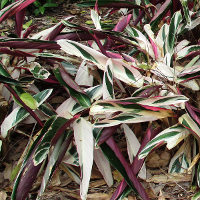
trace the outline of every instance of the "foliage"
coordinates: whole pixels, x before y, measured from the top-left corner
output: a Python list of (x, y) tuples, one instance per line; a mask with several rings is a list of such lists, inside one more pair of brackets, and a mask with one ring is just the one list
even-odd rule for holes
[[(0, 81), (3, 86), (3, 94), (7, 100), (15, 102), (13, 109), (5, 118), (1, 126), (1, 133), (0, 148), (7, 138), (12, 138), (13, 128), (25, 123), (24, 119), (31, 118), (33, 123), (37, 123), (40, 128), (40, 132), (34, 133), (33, 140), (27, 146), (24, 159), (17, 165), (21, 166), (13, 186), (12, 200), (26, 199), (40, 171), (44, 172), (41, 186), (37, 198), (40, 199), (49, 181), (58, 167), (63, 162), (66, 167), (73, 165), (80, 167), (80, 176), (71, 171), (74, 180), (80, 184), (80, 197), (86, 200), (93, 162), (95, 162), (109, 187), (113, 182), (110, 164), (119, 171), (124, 179), (114, 193), (111, 199), (117, 199), (132, 191), (145, 200), (150, 199), (138, 178), (140, 170), (145, 171), (145, 157), (154, 149), (166, 143), (169, 150), (175, 147), (180, 148), (170, 162), (170, 173), (175, 171), (181, 173), (189, 168), (191, 162), (187, 156), (192, 152), (185, 152), (184, 145), (188, 145), (188, 137), (195, 137), (199, 146), (200, 121), (198, 105), (193, 102), (189, 95), (190, 91), (196, 94), (199, 90), (200, 63), (199, 58), (200, 45), (195, 41), (189, 41), (184, 37), (186, 33), (190, 33), (200, 24), (199, 11), (193, 1), (166, 0), (160, 1), (161, 7), (154, 1), (139, 1), (135, 2), (115, 0), (84, 1), (78, 6), (91, 7), (91, 18), (94, 23), (90, 26), (82, 26), (72, 23), (73, 16), (67, 17), (53, 27), (34, 34), (30, 34), (35, 27), (31, 25), (22, 34), (22, 27), (24, 22), (25, 8), (36, 0), (19, 0), (1, 10), (0, 15), (0, 23), (13, 15), (16, 15), (16, 38), (8, 36), (0, 37)], [(124, 133), (127, 143), (127, 153), (129, 160), (125, 158), (119, 147), (114, 134), (120, 131)], [(138, 124), (142, 123), (146, 129), (141, 144), (129, 126)], [(66, 94), (66, 100), (56, 108), (49, 104), (49, 99), (57, 93)], [(112, 14), (118, 10), (121, 17), (113, 26), (105, 26), (104, 18)], [(104, 16), (100, 16), (100, 7), (109, 7), (108, 13)], [(48, 87), (41, 90), (40, 84), (48, 83)], [(200, 183), (197, 173), (197, 182), (199, 187)], [(44, 7), (38, 11), (44, 12)], [(194, 157), (199, 153), (195, 151)], [(66, 53), (64, 57), (61, 51)]]
[(37, 15), (42, 14), (42, 15), (44, 14), (46, 9), (49, 8), (57, 7), (59, 5), (53, 0), (47, 0), (43, 3), (41, 0), (37, 0), (33, 3), (36, 8), (34, 9), (34, 13), (37, 17)]
[(1, 7), (0, 8), (2, 9), (8, 4), (10, 4), (14, 2), (14, 0), (2, 0), (1, 3)]

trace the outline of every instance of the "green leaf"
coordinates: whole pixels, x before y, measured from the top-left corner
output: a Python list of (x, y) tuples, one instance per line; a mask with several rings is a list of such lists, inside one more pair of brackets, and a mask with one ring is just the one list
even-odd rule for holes
[(45, 7), (41, 6), (39, 8), (40, 13), (43, 14), (44, 14), (45, 10)]
[(10, 78), (11, 78), (10, 74), (6, 71), (0, 61), (0, 75)]
[(192, 200), (199, 200), (200, 196), (200, 191), (196, 193), (191, 199)]
[(33, 21), (31, 20), (33, 19), (30, 20), (24, 24), (23, 23), (23, 28), (26, 29), (30, 27)]
[(38, 102), (32, 97), (33, 96), (28, 93), (22, 93), (20, 96), (21, 100), (29, 107), (34, 110), (37, 109), (38, 105)]
[(46, 8), (58, 7), (58, 4), (56, 3), (46, 3), (42, 6)]
[(9, 0), (2, 0), (1, 3), (1, 9), (4, 8), (4, 7), (7, 3)]

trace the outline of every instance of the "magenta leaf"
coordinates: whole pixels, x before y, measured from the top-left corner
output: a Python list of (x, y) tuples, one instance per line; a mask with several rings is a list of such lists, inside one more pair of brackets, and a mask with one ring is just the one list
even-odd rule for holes
[(36, 0), (20, 0), (16, 2), (15, 2), (1, 10), (0, 15), (0, 23), (4, 20), (19, 12), (25, 8), (29, 5), (33, 3)]

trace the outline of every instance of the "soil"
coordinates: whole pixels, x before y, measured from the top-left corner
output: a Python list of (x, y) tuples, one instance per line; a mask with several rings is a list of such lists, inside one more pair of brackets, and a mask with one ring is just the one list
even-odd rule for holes
[[(173, 200), (182, 200), (191, 199), (191, 197), (194, 192), (191, 188), (191, 175), (187, 176), (182, 175), (180, 176), (168, 177), (167, 168), (170, 159), (172, 155), (165, 149), (159, 149), (150, 155), (147, 160), (147, 181), (141, 180), (151, 200), (155, 199), (162, 200), (166, 199)], [(21, 156), (30, 138), (23, 134), (27, 128), (30, 130), (29, 127), (25, 127), (24, 126), (11, 133), (12, 135), (11, 140), (4, 143), (3, 150), (0, 162), (0, 196), (2, 200), (10, 199), (10, 195), (12, 190), (12, 185), (13, 181), (10, 179), (12, 170)], [(61, 3), (58, 8), (51, 9), (47, 9), (44, 16), (37, 16), (32, 15), (32, 9), (27, 12), (26, 21), (32, 20), (32, 24), (37, 25), (37, 29), (33, 32), (38, 32), (47, 28), (51, 27), (67, 16), (71, 15), (75, 16), (74, 22), (81, 25), (85, 25), (85, 22), (90, 19), (89, 9), (83, 8), (85, 9), (78, 8), (75, 4), (67, 3)], [(43, 196), (42, 199), (57, 200), (65, 200), (80, 199), (79, 192), (79, 186), (67, 173), (66, 169), (61, 165), (54, 175)], [(102, 176), (95, 165), (94, 165), (87, 199), (94, 199), (105, 200), (109, 199), (117, 187), (122, 178), (118, 172), (113, 170), (114, 184), (111, 188), (107, 186)], [(14, 31), (12, 19), (5, 24), (1, 24), (4, 26), (4, 33), (7, 34), (13, 29)], [(35, 182), (31, 194), (33, 199), (37, 192), (41, 181), (41, 177)], [(126, 149), (126, 144), (119, 136), (117, 139), (122, 147), (121, 150)], [(129, 200), (135, 200), (140, 198), (131, 193), (127, 198)], [(141, 127), (136, 130), (136, 136), (138, 130), (138, 136), (141, 129)], [(116, 20), (114, 18), (110, 20)], [(2, 28), (0, 32), (3, 32)]]

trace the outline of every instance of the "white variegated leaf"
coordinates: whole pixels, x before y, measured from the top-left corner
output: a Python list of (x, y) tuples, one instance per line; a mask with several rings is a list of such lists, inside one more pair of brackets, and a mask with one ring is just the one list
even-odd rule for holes
[(140, 153), (139, 156), (140, 159), (144, 158), (155, 148), (161, 144), (166, 143), (167, 143), (167, 147), (168, 149), (172, 149), (174, 147), (191, 133), (188, 130), (182, 126), (178, 124), (175, 125), (166, 129), (161, 132), (149, 142), (147, 144)]
[(158, 112), (150, 111), (141, 111), (140, 114), (128, 113), (124, 113), (120, 114), (108, 119), (105, 119), (95, 123), (94, 126), (96, 128), (109, 127), (117, 125), (124, 123), (135, 123), (148, 122), (153, 121), (164, 118), (172, 116), (172, 113), (170, 112), (166, 112), (162, 110)]
[(44, 192), (49, 180), (52, 175), (52, 171), (55, 164), (59, 156), (60, 151), (59, 151), (63, 141), (63, 136), (65, 135), (62, 135), (57, 142), (49, 158), (48, 163), (46, 167), (45, 172), (43, 176), (43, 177), (40, 189), (38, 193), (37, 200), (39, 200), (43, 193)]
[(75, 78), (75, 82), (79, 85), (89, 86), (93, 86), (93, 77), (94, 76), (90, 75), (89, 70), (89, 68), (86, 62), (84, 61), (83, 61), (80, 66), (78, 70)]
[[(4, 120), (1, 125), (1, 133), (2, 137), (6, 137), (9, 130), (19, 123), (20, 122), (30, 115), (23, 107), (16, 107)], [(53, 90), (51, 89), (47, 89), (43, 91), (38, 93), (39, 94), (34, 95), (34, 99), (37, 101), (38, 105), (37, 105), (38, 107), (49, 97)]]
[(186, 47), (182, 49), (178, 52), (177, 53), (177, 59), (181, 59), (185, 57), (191, 53), (200, 51), (200, 45), (192, 45), (187, 47)]
[(192, 119), (188, 113), (185, 114), (183, 114), (180, 118), (179, 116), (179, 121), (182, 125), (190, 130), (191, 130), (192, 134), (193, 132), (194, 134), (199, 140), (200, 136), (200, 127), (196, 124), (198, 123), (195, 123), (193, 119)]
[(77, 149), (79, 156), (79, 163), (81, 170), (81, 175), (80, 192), (81, 198), (84, 200), (87, 198), (87, 195), (89, 184), (91, 173), (93, 162), (93, 156), (94, 144), (92, 128), (92, 124), (88, 121), (87, 121), (83, 118), (81, 118), (74, 122), (73, 126), (74, 132), (74, 136)]
[(188, 137), (176, 153), (172, 158), (169, 165), (168, 173), (185, 173), (188, 171), (186, 171), (189, 167), (191, 163), (191, 144), (189, 139)]
[(137, 45), (141, 50), (146, 52), (148, 54), (154, 59), (155, 59), (155, 57), (151, 44), (145, 36), (138, 30), (134, 28), (132, 28), (129, 26), (127, 26), (126, 29), (127, 33), (128, 31), (129, 36), (133, 37), (137, 42), (138, 43), (133, 42), (133, 44)]
[(112, 173), (109, 161), (106, 159), (101, 149), (99, 147), (98, 149), (94, 149), (94, 160), (98, 168), (102, 175), (103, 175), (104, 179), (109, 187), (111, 187), (113, 184), (113, 180)]
[(113, 67), (112, 60), (110, 59), (108, 59), (106, 67), (106, 71), (104, 72), (103, 83), (103, 99), (107, 100), (109, 99), (113, 99), (114, 97), (113, 81)]
[[(137, 138), (131, 129), (130, 129), (128, 125), (124, 124), (122, 124), (122, 128), (123, 127), (126, 138), (127, 144), (127, 149), (129, 157), (130, 163), (134, 162), (133, 161), (133, 159), (136, 155), (140, 147), (140, 144)], [(138, 174), (139, 177), (145, 180), (146, 178), (146, 170), (145, 163), (144, 163), (141, 169)]]
[[(103, 70), (104, 72), (106, 69), (106, 65), (108, 59), (110, 59), (98, 51), (93, 49), (89, 47), (74, 41), (61, 39), (63, 40), (58, 40), (57, 42), (61, 47), (62, 50), (71, 55), (74, 55), (86, 60), (91, 61), (99, 67), (99, 69)], [(131, 63), (128, 63), (121, 59), (112, 59), (113, 67), (113, 76), (118, 79), (132, 86), (136, 87), (140, 87), (143, 85), (144, 79), (140, 72), (135, 68), (133, 67)]]
[(101, 26), (100, 22), (101, 18), (98, 14), (96, 10), (91, 9), (91, 18), (97, 30), (101, 30)]

